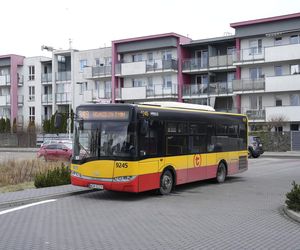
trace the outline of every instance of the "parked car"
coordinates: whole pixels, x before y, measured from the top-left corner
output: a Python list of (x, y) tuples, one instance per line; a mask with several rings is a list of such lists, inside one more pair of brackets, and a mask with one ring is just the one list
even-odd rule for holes
[(248, 153), (249, 157), (257, 158), (262, 154), (264, 153), (263, 146), (260, 137), (256, 136), (249, 136), (248, 141)]
[(48, 160), (55, 160), (70, 161), (72, 156), (72, 149), (65, 145), (61, 143), (54, 143), (56, 144), (51, 144), (41, 147), (38, 152), (37, 155), (38, 158), (43, 158), (47, 161)]

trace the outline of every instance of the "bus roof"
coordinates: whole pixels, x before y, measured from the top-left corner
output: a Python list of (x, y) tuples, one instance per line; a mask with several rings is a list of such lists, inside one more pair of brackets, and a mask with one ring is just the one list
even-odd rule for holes
[(166, 108), (171, 108), (188, 109), (210, 111), (215, 111), (215, 109), (210, 106), (206, 105), (192, 104), (188, 103), (174, 102), (161, 101), (159, 102), (143, 102), (139, 104), (150, 106), (156, 106)]

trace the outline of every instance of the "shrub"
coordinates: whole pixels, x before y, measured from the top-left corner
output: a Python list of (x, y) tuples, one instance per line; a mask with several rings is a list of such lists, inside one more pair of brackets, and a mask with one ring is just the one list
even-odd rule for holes
[(300, 212), (300, 185), (296, 184), (294, 180), (292, 184), (293, 187), (291, 191), (286, 194), (287, 200), (284, 202), (287, 204), (288, 208), (294, 211), (299, 212)]
[(61, 167), (57, 167), (53, 169), (49, 169), (48, 171), (44, 173), (40, 173), (36, 175), (34, 182), (35, 187), (37, 188), (55, 186), (70, 184), (71, 183), (70, 178), (70, 170), (68, 166), (64, 166), (64, 164), (62, 164)]

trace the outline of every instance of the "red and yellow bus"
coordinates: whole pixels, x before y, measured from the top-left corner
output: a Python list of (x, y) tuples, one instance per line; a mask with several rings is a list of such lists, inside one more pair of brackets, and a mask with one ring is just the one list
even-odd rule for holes
[(247, 117), (243, 115), (217, 112), (209, 110), (203, 110), (202, 106), (183, 104), (172, 106), (159, 103), (154, 104), (100, 104), (82, 105), (77, 107), (74, 134), (74, 140), (73, 157), (71, 167), (71, 181), (73, 185), (109, 190), (132, 192), (140, 192), (157, 189), (162, 194), (169, 194), (176, 185), (207, 179), (215, 178), (220, 183), (224, 182), (227, 175), (233, 175), (244, 171), (248, 169), (247, 132)]

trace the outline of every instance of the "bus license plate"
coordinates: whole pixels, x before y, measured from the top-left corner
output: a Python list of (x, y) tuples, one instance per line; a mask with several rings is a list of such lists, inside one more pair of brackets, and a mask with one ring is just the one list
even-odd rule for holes
[(103, 189), (103, 185), (93, 184), (89, 184), (89, 188), (94, 189), (98, 189), (102, 190)]

